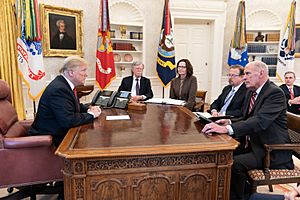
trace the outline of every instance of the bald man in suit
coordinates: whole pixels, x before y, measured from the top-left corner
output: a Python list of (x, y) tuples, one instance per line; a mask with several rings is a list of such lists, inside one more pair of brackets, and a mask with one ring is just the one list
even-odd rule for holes
[[(247, 171), (254, 169), (263, 169), (263, 162), (265, 154), (264, 144), (275, 144), (290, 143), (290, 141), (287, 130), (286, 101), (284, 93), (281, 89), (269, 80), (268, 73), (268, 67), (265, 63), (258, 61), (254, 61), (247, 64), (244, 71), (245, 73), (244, 77), (246, 86), (249, 89), (246, 94), (243, 109), (243, 116), (236, 122), (230, 124), (230, 120), (221, 120), (216, 123), (206, 124), (202, 131), (207, 134), (219, 133), (233, 135), (237, 138), (248, 135), (249, 139), (250, 151), (245, 153), (234, 156), (234, 160), (232, 168), (231, 187), (231, 200), (241, 200), (245, 199), (245, 188), (247, 180)], [(277, 169), (293, 169), (294, 165), (293, 166), (292, 156), (290, 151), (273, 151), (271, 154), (271, 164), (270, 168)]]

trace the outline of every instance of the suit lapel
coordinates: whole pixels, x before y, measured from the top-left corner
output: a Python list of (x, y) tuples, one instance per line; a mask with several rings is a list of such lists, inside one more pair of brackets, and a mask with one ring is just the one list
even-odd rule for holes
[(222, 105), (224, 105), (226, 97), (227, 97), (230, 92), (232, 88), (232, 86), (228, 87), (227, 86), (225, 94), (222, 98)]
[[(265, 90), (269, 87), (270, 83), (270, 81), (267, 81), (262, 88), (257, 97), (253, 106), (252, 110), (250, 114), (252, 114), (260, 104), (264, 96)], [(248, 108), (250, 103), (250, 98), (251, 98), (250, 96), (249, 101)]]
[(79, 98), (78, 100), (77, 97), (75, 97), (74, 91), (73, 91), (67, 81), (64, 77), (60, 75), (61, 76), (59, 76), (61, 80), (68, 89), (70, 92), (70, 94), (73, 98), (75, 107), (77, 112), (80, 112)]

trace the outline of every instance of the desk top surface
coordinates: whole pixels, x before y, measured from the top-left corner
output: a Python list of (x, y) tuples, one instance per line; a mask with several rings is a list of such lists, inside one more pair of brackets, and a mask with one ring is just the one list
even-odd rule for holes
[[(226, 150), (232, 150), (236, 148), (238, 143), (230, 137), (226, 135), (207, 136), (200, 131), (204, 127), (197, 119), (192, 112), (181, 106), (176, 106), (148, 104), (146, 111), (142, 111), (114, 109), (103, 109), (99, 118), (92, 123), (71, 129), (66, 136), (56, 152), (60, 156), (68, 158), (96, 157), (117, 156), (144, 155), (157, 154), (174, 153), (207, 151)], [(119, 120), (107, 121), (105, 117), (113, 115), (129, 115), (131, 120)]]

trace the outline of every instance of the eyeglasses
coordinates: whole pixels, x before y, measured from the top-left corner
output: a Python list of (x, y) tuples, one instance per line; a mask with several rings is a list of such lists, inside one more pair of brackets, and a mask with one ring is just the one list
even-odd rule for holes
[(178, 66), (178, 68), (186, 68), (186, 66)]
[(239, 77), (241, 75), (233, 74), (227, 74), (227, 77), (230, 78), (230, 77), (235, 78)]

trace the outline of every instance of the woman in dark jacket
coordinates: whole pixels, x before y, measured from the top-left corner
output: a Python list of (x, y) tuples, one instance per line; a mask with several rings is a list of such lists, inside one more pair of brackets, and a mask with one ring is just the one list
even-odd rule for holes
[(193, 68), (189, 60), (187, 59), (181, 59), (177, 64), (177, 72), (178, 76), (174, 79), (173, 79), (171, 83), (170, 94), (170, 98), (175, 99), (181, 100), (185, 100), (186, 102), (185, 107), (186, 107), (192, 111), (196, 103), (195, 98), (196, 100), (197, 84), (197, 80), (195, 76), (193, 76)]

